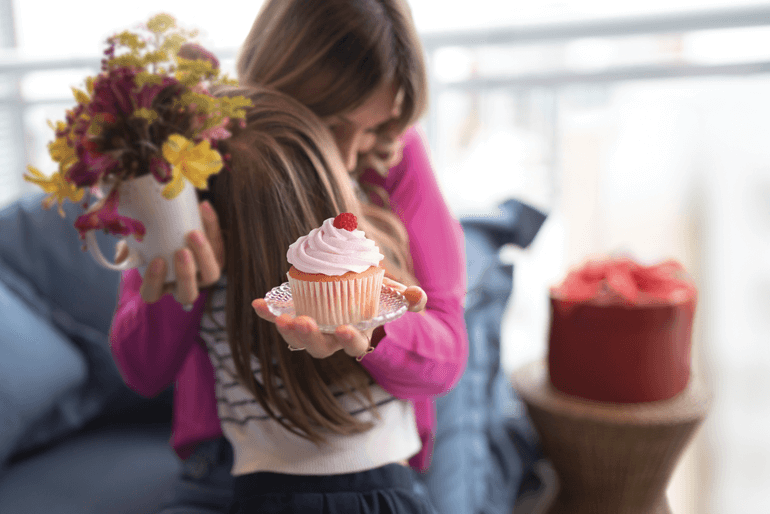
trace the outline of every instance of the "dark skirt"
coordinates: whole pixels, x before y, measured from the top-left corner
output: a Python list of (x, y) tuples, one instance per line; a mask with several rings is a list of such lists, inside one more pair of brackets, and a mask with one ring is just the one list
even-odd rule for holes
[(357, 473), (323, 476), (306, 476), (261, 472), (234, 477), (234, 501), (230, 514), (401, 514), (436, 514), (424, 489), (413, 469), (397, 464), (391, 464), (382, 467)]

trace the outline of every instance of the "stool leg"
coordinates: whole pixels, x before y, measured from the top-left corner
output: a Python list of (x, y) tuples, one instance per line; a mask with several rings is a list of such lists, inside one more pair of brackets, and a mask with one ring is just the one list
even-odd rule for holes
[(540, 435), (544, 454), (550, 459), (559, 478), (559, 492), (548, 514), (671, 514), (666, 495), (666, 487), (677, 462), (702, 418), (692, 419), (665, 425), (623, 423), (592, 420), (549, 411), (527, 403), (527, 407), (534, 426)]

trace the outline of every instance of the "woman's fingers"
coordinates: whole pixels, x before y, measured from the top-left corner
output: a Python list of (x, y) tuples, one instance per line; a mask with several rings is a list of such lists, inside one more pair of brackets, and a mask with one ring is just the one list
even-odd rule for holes
[(221, 270), (213, 249), (203, 232), (196, 230), (189, 233), (187, 237), (187, 243), (190, 250), (191, 250), (200, 273), (200, 285), (204, 287), (216, 283), (219, 279), (221, 274)]
[(166, 274), (167, 264), (163, 258), (159, 257), (151, 262), (148, 267), (143, 278), (142, 284), (140, 288), (140, 294), (144, 302), (151, 303), (158, 301), (163, 294), (164, 279)]
[(208, 201), (203, 201), (200, 206), (201, 215), (204, 228), (204, 232), (211, 247), (217, 263), (220, 269), (224, 267), (225, 257), (224, 243), (217, 215), (214, 209)]
[[(170, 284), (164, 284), (168, 264), (161, 258), (154, 259), (145, 274), (140, 291), (143, 300), (148, 303), (153, 303), (159, 300), (164, 294), (171, 293), (179, 304), (188, 305), (194, 303), (199, 294), (199, 288), (209, 286), (217, 282), (220, 278), (224, 261), (224, 244), (216, 213), (208, 201), (200, 203), (200, 209), (203, 226), (203, 231), (192, 231), (186, 238), (187, 247), (181, 249), (176, 252), (173, 264), (176, 281)], [(116, 261), (120, 262), (128, 256), (127, 245), (119, 243), (116, 247)]]
[(176, 290), (174, 294), (175, 299), (182, 305), (188, 305), (194, 303), (198, 296), (197, 269), (194, 256), (192, 252), (189, 248), (182, 248), (175, 253), (174, 265), (174, 269), (176, 277)]
[(115, 264), (119, 264), (127, 258), (129, 254), (129, 249), (126, 242), (123, 239), (116, 244), (115, 255)]

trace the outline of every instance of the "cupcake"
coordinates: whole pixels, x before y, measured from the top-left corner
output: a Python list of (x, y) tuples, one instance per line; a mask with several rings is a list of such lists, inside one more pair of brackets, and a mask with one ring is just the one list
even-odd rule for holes
[(325, 220), (321, 227), (312, 230), (308, 235), (300, 237), (287, 251), (287, 259), (291, 267), (287, 275), (292, 294), (296, 315), (306, 315), (314, 318), (320, 326), (334, 326), (356, 323), (377, 316), (384, 271), (378, 264), (384, 257), (373, 241), (365, 237), (364, 232), (357, 229), (357, 218), (351, 213), (342, 213), (336, 217)]

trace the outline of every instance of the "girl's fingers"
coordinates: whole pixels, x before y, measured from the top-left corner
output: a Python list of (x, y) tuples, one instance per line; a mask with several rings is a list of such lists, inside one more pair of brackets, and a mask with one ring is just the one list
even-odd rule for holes
[(287, 314), (283, 314), (277, 318), (275, 322), (278, 330), (284, 339), (290, 349), (295, 351), (304, 350), (314, 358), (326, 358), (336, 351), (336, 349), (330, 349), (324, 334), (319, 331), (317, 326), (311, 318), (304, 316), (293, 318)]
[(358, 357), (364, 355), (370, 346), (371, 334), (370, 330), (368, 334), (356, 329), (349, 325), (344, 325), (336, 328), (335, 333), (336, 339), (341, 345), (344, 352), (348, 355), (354, 357)]
[(252, 302), (252, 306), (258, 316), (266, 321), (275, 323), (276, 316), (271, 313), (267, 305), (267, 303), (263, 298), (259, 298)]
[(176, 290), (174, 295), (177, 302), (183, 305), (188, 305), (194, 303), (198, 295), (197, 272), (195, 261), (192, 251), (188, 248), (183, 248), (176, 252), (174, 262), (174, 268), (176, 276)]
[(216, 212), (208, 201), (201, 202), (200, 207), (204, 231), (220, 269), (224, 267), (225, 257), (224, 243)]
[(306, 349), (306, 345), (297, 336), (296, 332), (293, 328), (293, 318), (287, 314), (283, 314), (275, 318), (274, 322), (279, 332), (290, 349), (294, 349), (298, 350), (302, 349)]
[(187, 243), (194, 256), (198, 268), (200, 272), (200, 285), (205, 287), (213, 284), (217, 282), (221, 274), (221, 270), (213, 249), (203, 232), (196, 230), (187, 235)]
[(412, 312), (419, 312), (424, 310), (427, 302), (427, 294), (419, 286), (412, 286), (408, 287), (403, 284), (389, 278), (385, 277), (383, 279), (383, 284), (388, 286), (403, 294), (409, 303), (409, 307), (408, 310)]
[(333, 337), (320, 331), (314, 319), (307, 316), (300, 316), (293, 319), (291, 325), (291, 329), (295, 337), (294, 340), (302, 347), (313, 357), (319, 359), (326, 358), (337, 352), (340, 348), (338, 341)]
[(140, 289), (140, 294), (144, 302), (151, 303), (158, 301), (163, 294), (164, 279), (166, 274), (167, 264), (163, 258), (159, 257), (151, 262), (146, 271)]
[(406, 298), (410, 304), (408, 308), (409, 312), (420, 312), (425, 309), (427, 302), (427, 294), (419, 286), (410, 286), (402, 293)]
[(260, 298), (253, 301), (252, 306), (259, 317), (275, 324), (279, 332), (289, 347), (307, 351), (312, 357), (320, 359), (329, 357), (341, 349), (347, 354), (354, 357), (362, 356), (370, 346), (371, 331), (362, 332), (348, 325), (338, 327), (333, 335), (320, 332), (315, 320), (307, 316), (290, 317), (287, 313), (277, 317), (270, 313), (265, 300)]
[(400, 292), (402, 292), (406, 289), (405, 285), (390, 278), (387, 275), (383, 277), (383, 285), (385, 285), (394, 289)]

